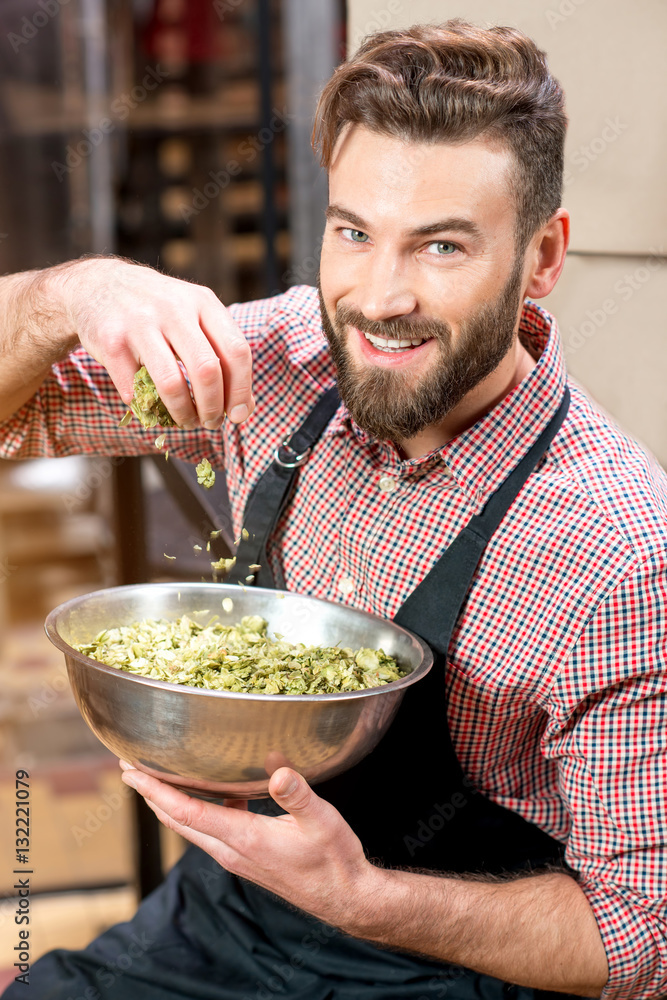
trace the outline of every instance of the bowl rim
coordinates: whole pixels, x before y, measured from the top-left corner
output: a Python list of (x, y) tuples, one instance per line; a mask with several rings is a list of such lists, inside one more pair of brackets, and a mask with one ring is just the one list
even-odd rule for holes
[(99, 662), (71, 647), (58, 633), (57, 624), (61, 617), (93, 597), (102, 599), (104, 595), (141, 590), (161, 590), (176, 591), (215, 588), (230, 596), (239, 592), (239, 585), (222, 583), (185, 581), (181, 583), (169, 581), (156, 583), (139, 583), (99, 589), (73, 598), (55, 607), (45, 618), (45, 632), (52, 643), (67, 657), (74, 657), (93, 669), (112, 677), (178, 694), (213, 697), (245, 701), (250, 700), (266, 703), (339, 702), (392, 693), (410, 687), (429, 673), (434, 663), (433, 653), (429, 645), (419, 636), (390, 619), (308, 594), (290, 591), (277, 591), (271, 588), (249, 587), (246, 591), (274, 595), (278, 593), (284, 594), (284, 599), (298, 598), (320, 603), (328, 606), (334, 604), (357, 616), (387, 625), (407, 635), (422, 651), (423, 656), (421, 664), (404, 677), (381, 686), (355, 691), (318, 694), (266, 694), (258, 692), (237, 692), (199, 688), (137, 675)]

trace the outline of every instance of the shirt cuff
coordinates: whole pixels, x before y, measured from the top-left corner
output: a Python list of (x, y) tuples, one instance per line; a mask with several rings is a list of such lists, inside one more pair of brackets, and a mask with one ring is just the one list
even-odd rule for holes
[(609, 968), (609, 979), (601, 995), (601, 1000), (655, 1000), (667, 995), (667, 913), (664, 899), (647, 897), (630, 889), (609, 884), (582, 882), (580, 886), (593, 910), (605, 949)]

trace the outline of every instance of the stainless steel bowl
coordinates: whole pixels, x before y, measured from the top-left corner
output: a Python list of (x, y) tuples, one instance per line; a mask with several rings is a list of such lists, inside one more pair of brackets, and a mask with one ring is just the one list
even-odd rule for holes
[[(49, 639), (65, 654), (69, 678), (81, 714), (96, 736), (114, 753), (144, 771), (204, 798), (261, 798), (267, 795), (269, 777), (279, 766), (290, 765), (312, 784), (332, 777), (355, 765), (375, 747), (392, 721), (407, 688), (425, 676), (432, 666), (432, 651), (419, 638), (389, 620), (320, 599), (259, 588), (244, 589), (220, 584), (165, 583), (110, 588), (68, 601), (52, 611), (45, 622)], [(214, 614), (233, 623), (248, 614), (259, 614), (269, 622), (269, 635), (280, 634), (289, 640), (309, 644), (381, 648), (411, 671), (406, 677), (381, 687), (356, 692), (314, 695), (263, 695), (197, 689), (141, 677), (101, 664), (71, 647), (89, 641), (103, 629), (147, 618), (175, 619), (186, 613), (204, 623)], [(233, 611), (225, 612), (222, 607), (223, 598), (233, 599)]]

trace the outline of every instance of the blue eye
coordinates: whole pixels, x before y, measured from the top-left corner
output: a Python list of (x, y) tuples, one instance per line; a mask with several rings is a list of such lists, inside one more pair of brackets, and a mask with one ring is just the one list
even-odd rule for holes
[(368, 239), (368, 235), (362, 231), (354, 229), (345, 229), (341, 231), (345, 234), (349, 234), (349, 237), (352, 241), (360, 243), (365, 243)]

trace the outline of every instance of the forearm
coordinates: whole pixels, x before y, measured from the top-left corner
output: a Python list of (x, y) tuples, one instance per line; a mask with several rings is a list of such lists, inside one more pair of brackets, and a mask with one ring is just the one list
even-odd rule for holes
[(239, 327), (211, 289), (164, 275), (149, 267), (111, 256), (102, 256), (67, 263), (41, 271), (0, 278), (0, 420), (11, 416), (38, 388), (54, 361), (61, 359), (78, 343), (106, 370), (126, 405), (132, 399), (134, 375), (145, 364), (170, 414), (180, 428), (193, 429), (203, 425), (211, 431), (220, 428), (226, 411), (233, 422), (242, 423), (253, 410), (251, 351)]
[(609, 977), (606, 955), (591, 906), (576, 881), (561, 871), (501, 881), (477, 880), (383, 869), (368, 863), (360, 840), (333, 806), (317, 796), (300, 775), (287, 767), (278, 768), (271, 777), (268, 793), (287, 812), (276, 819), (195, 799), (121, 761), (124, 780), (138, 790), (163, 823), (209, 853), (223, 868), (270, 890), (301, 909), (351, 935), (397, 949), (411, 951), (527, 987), (590, 997), (600, 995)]
[(413, 951), (524, 986), (591, 997), (599, 996), (609, 976), (605, 952), (592, 910), (576, 881), (564, 873), (545, 874), (505, 881), (476, 881), (376, 869), (360, 912), (353, 915), (346, 932), (391, 947)]
[(0, 278), (0, 419), (6, 419), (19, 409), (37, 390), (50, 370), (51, 365), (62, 358), (77, 345), (77, 337), (66, 309), (57, 292), (67, 265), (41, 271), (31, 271)]

